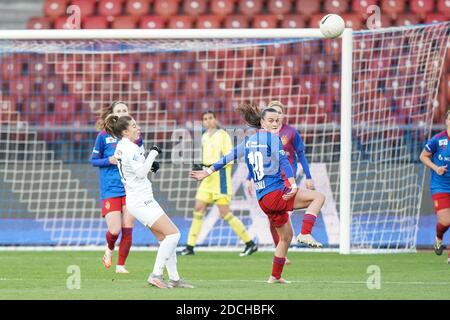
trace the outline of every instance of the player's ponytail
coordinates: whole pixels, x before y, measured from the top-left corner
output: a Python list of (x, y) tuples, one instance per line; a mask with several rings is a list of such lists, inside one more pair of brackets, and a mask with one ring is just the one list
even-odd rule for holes
[(123, 131), (127, 129), (129, 125), (129, 122), (133, 119), (129, 116), (125, 116), (119, 117), (115, 115), (111, 114), (105, 119), (104, 124), (104, 128), (106, 132), (116, 138), (122, 138), (122, 135)]
[(241, 114), (242, 115), (249, 126), (254, 127), (260, 129), (261, 127), (261, 122), (262, 116), (257, 106), (250, 103), (250, 102), (246, 101), (237, 108), (237, 109)]

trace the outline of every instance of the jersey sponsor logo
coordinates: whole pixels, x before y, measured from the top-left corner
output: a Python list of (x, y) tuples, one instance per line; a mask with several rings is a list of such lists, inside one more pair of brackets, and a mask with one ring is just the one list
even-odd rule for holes
[(281, 138), (282, 144), (285, 145), (288, 143), (288, 137), (285, 135), (284, 134)]
[(117, 143), (117, 139), (112, 137), (108, 137), (104, 140), (106, 140), (106, 144), (115, 143)]
[(259, 144), (255, 141), (249, 141), (246, 143), (246, 147), (249, 148), (265, 148), (269, 147), (267, 145), (263, 145)]
[(440, 140), (439, 141), (439, 145), (440, 149), (444, 149), (446, 148), (448, 144), (448, 140), (446, 139), (442, 139)]
[(146, 200), (148, 201), (144, 201), (144, 205), (146, 206), (150, 205), (153, 201), (154, 200)]
[(265, 188), (265, 181), (263, 180), (255, 183), (255, 188), (256, 190), (260, 190)]

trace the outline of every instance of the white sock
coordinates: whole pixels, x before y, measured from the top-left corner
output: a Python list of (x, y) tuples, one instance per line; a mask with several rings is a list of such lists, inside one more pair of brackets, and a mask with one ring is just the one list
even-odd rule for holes
[(154, 266), (153, 273), (154, 275), (161, 276), (163, 273), (165, 265), (167, 261), (175, 251), (180, 237), (180, 232), (175, 234), (167, 235), (164, 240), (160, 241), (160, 246), (158, 250)]
[(166, 263), (166, 267), (169, 277), (170, 280), (177, 281), (180, 279), (177, 268), (177, 262), (176, 251), (174, 251), (172, 255), (169, 258)]

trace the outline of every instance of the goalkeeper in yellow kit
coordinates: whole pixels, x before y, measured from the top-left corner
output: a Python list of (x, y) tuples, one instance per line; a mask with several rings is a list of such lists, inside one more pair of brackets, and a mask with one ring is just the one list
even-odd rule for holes
[[(218, 207), (221, 216), (230, 226), (236, 234), (246, 245), (244, 251), (239, 255), (244, 256), (250, 255), (257, 251), (257, 246), (251, 239), (245, 227), (239, 218), (233, 215), (229, 207), (231, 200), (232, 191), (231, 176), (231, 164), (212, 174), (201, 182), (197, 191), (192, 223), (189, 232), (186, 248), (179, 253), (182, 255), (193, 255), (195, 246), (201, 229), (204, 215), (208, 206), (215, 203)], [(203, 126), (206, 130), (202, 136), (202, 165), (197, 165), (196, 170), (202, 170), (201, 166), (208, 167), (216, 162), (232, 150), (232, 142), (227, 132), (219, 127), (215, 115), (213, 111), (207, 111), (202, 114)]]

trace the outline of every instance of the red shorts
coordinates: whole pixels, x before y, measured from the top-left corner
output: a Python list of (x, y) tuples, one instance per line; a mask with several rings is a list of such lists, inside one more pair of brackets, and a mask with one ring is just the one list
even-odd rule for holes
[(450, 193), (439, 193), (432, 195), (432, 198), (434, 206), (435, 213), (436, 213), (440, 210), (448, 208), (450, 208)]
[(261, 199), (259, 200), (259, 204), (261, 208), (268, 217), (271, 225), (277, 228), (281, 227), (288, 221), (289, 217), (289, 212), (293, 210), (295, 195), (288, 200), (282, 199), (283, 194), (286, 193), (286, 190), (276, 190), (267, 194)]
[(126, 205), (126, 196), (121, 197), (109, 198), (102, 200), (102, 217), (104, 217), (110, 212), (117, 211), (122, 212), (122, 207)]

